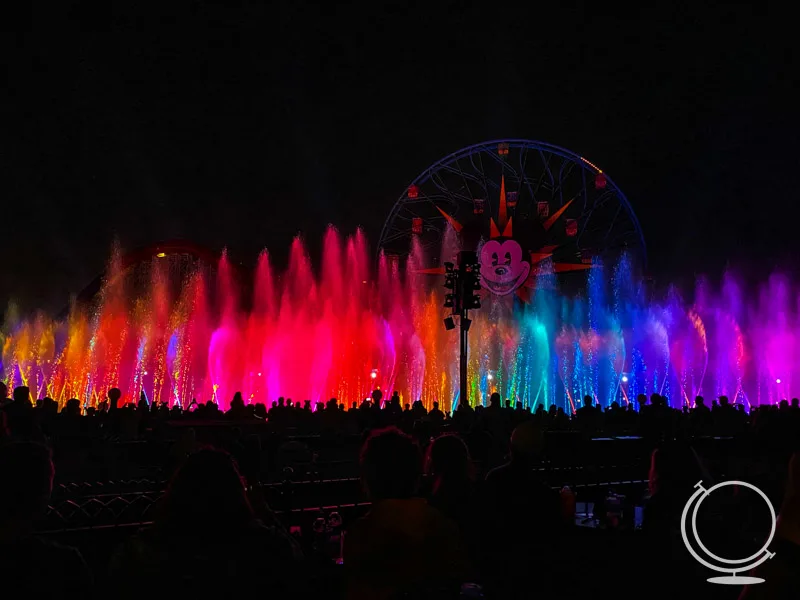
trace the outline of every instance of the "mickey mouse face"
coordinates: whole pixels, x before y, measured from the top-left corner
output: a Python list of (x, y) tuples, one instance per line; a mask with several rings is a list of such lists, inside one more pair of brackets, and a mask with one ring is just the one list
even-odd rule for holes
[(497, 295), (507, 295), (519, 288), (526, 280), (530, 272), (531, 265), (522, 259), (522, 250), (520, 244), (511, 239), (501, 242), (494, 240), (489, 240), (482, 247), (480, 255), (481, 275), (481, 283), (484, 288)]

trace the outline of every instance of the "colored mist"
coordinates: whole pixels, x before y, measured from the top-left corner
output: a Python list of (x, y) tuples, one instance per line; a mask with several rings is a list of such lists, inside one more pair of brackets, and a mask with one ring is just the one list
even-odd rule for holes
[[(225, 408), (238, 390), (248, 402), (272, 403), (279, 396), (316, 402), (335, 397), (347, 404), (363, 400), (377, 386), (387, 394), (397, 390), (405, 403), (419, 399), (429, 406), (435, 401), (449, 411), (458, 401), (458, 335), (444, 329), (443, 289), (438, 278), (416, 273), (423, 265), (421, 250), (415, 248), (405, 267), (384, 257), (374, 269), (362, 233), (343, 239), (331, 227), (325, 237), (321, 263), (316, 272), (299, 238), (292, 246), (287, 270), (278, 275), (263, 252), (253, 275), (252, 298), (246, 298), (224, 253), (215, 269), (199, 267), (171, 282), (170, 257), (153, 259), (144, 293), (136, 294), (116, 252), (111, 259), (105, 285), (92, 308), (75, 308), (64, 322), (47, 318), (19, 319), (10, 310), (2, 331), (2, 376), (9, 386), (28, 385), (36, 399), (48, 396), (62, 403), (75, 396), (88, 406), (100, 402), (111, 387), (120, 387), (125, 401), (137, 401), (142, 391), (150, 401), (182, 404), (213, 399)], [(571, 411), (583, 395), (592, 395), (600, 404), (633, 402), (638, 394), (662, 393), (675, 407), (693, 403), (695, 395), (724, 396), (744, 405), (778, 402), (800, 384), (800, 305), (792, 284), (778, 276), (771, 277), (747, 303), (744, 290), (733, 276), (726, 276), (718, 291), (700, 283), (689, 307), (673, 291), (662, 302), (649, 302), (633, 276), (627, 259), (613, 265), (594, 264), (581, 297), (559, 294), (557, 277), (543, 268), (528, 304), (511, 297), (484, 297), (483, 308), (475, 313), (471, 331), (469, 403), (484, 403), (492, 392), (527, 406), (555, 404)], [(453, 255), (455, 241), (448, 234), (444, 254)]]

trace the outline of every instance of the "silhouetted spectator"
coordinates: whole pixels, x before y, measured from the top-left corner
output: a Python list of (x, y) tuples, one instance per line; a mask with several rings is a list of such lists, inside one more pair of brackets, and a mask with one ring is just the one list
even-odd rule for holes
[(434, 400), (432, 410), (428, 413), (430, 421), (435, 425), (440, 425), (444, 420), (444, 414), (439, 408), (439, 403)]
[(649, 477), (650, 497), (644, 508), (642, 528), (645, 536), (646, 551), (650, 559), (647, 565), (646, 579), (664, 581), (669, 580), (669, 585), (663, 585), (654, 591), (654, 597), (672, 598), (682, 586), (694, 581), (696, 565), (684, 546), (680, 532), (680, 519), (684, 507), (694, 491), (694, 485), (704, 479), (709, 486), (710, 480), (694, 450), (688, 445), (676, 443), (653, 451)]
[(589, 394), (583, 397), (583, 406), (576, 411), (576, 419), (579, 428), (586, 433), (594, 433), (597, 428), (599, 419), (598, 410), (593, 404), (594, 403), (593, 399)]
[(121, 391), (117, 388), (112, 388), (108, 391), (109, 407), (109, 411), (116, 411), (119, 407), (119, 401), (121, 397)]
[(19, 440), (31, 440), (40, 441), (41, 435), (33, 405), (30, 398), (30, 389), (26, 386), (19, 386), (14, 389), (12, 402), (6, 405), (3, 410), (5, 410), (7, 426), (12, 437)]
[(502, 409), (501, 402), (501, 397), (499, 393), (495, 392), (490, 395), (489, 401), (489, 405), (486, 409), (493, 411), (498, 411)]
[(457, 526), (423, 499), (415, 497), (421, 476), (421, 452), (412, 438), (393, 427), (373, 432), (363, 445), (361, 456), (362, 479), (373, 505), (368, 514), (354, 523), (346, 532), (344, 546), (344, 562), (348, 577), (348, 598), (396, 598), (399, 592), (426, 590), (460, 583), (465, 567)]
[(692, 430), (695, 435), (706, 435), (709, 433), (712, 423), (711, 411), (706, 405), (703, 396), (697, 396), (695, 400), (695, 406), (691, 413), (691, 418)]
[(226, 415), (233, 420), (238, 420), (246, 418), (249, 415), (241, 393), (237, 391), (231, 401), (230, 408)]
[(91, 597), (92, 580), (88, 569), (81, 555), (76, 549), (56, 544), (33, 535), (35, 523), (45, 514), (52, 489), (54, 469), (49, 450), (45, 446), (32, 442), (15, 442), (0, 447), (0, 582), (3, 598), (65, 598), (74, 599)]
[(211, 597), (223, 592), (234, 598), (266, 585), (273, 597), (287, 597), (299, 583), (299, 548), (281, 528), (265, 526), (255, 518), (240, 474), (232, 458), (225, 452), (207, 449), (191, 455), (172, 479), (153, 528), (138, 535), (125, 544), (112, 561), (111, 577), (114, 597), (139, 599), (156, 591), (165, 598), (175, 594), (192, 598)]
[(531, 595), (526, 581), (536, 580), (539, 586), (539, 578), (545, 576), (558, 559), (563, 526), (559, 495), (537, 476), (533, 468), (541, 459), (544, 443), (543, 432), (530, 421), (516, 427), (511, 438), (511, 458), (508, 463), (489, 472), (485, 482), (485, 496), (480, 503), (484, 507), (481, 546), (482, 556), (481, 565), (485, 567), (487, 585), (497, 597), (510, 597), (514, 594)]
[(436, 438), (429, 447), (427, 461), (427, 470), (432, 480), (430, 484), (429, 502), (457, 524), (470, 557), (476, 558), (478, 521), (476, 517), (481, 509), (477, 503), (473, 467), (468, 448), (462, 439), (456, 435), (448, 434)]

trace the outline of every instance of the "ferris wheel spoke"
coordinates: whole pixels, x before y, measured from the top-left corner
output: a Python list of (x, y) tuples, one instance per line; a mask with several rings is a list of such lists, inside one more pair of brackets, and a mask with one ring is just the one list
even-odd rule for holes
[(447, 186), (439, 174), (431, 175), (431, 180), (436, 187), (447, 196), (451, 199), (459, 199), (464, 202), (470, 202), (473, 200), (447, 187)]
[(538, 151), (543, 163), (544, 167), (544, 171), (547, 175), (549, 179), (551, 188), (555, 188), (555, 178), (550, 167), (550, 161), (554, 155), (551, 153), (549, 153), (546, 159), (544, 153), (540, 148)]
[(539, 192), (542, 187), (545, 175), (549, 176), (552, 184), (552, 175), (549, 168), (553, 155), (549, 154), (545, 157), (544, 153), (539, 149), (537, 152), (541, 159), (542, 169), (540, 174), (536, 180), (536, 188), (531, 190), (531, 195), (534, 202), (538, 202), (538, 196)]
[(580, 193), (582, 197), (584, 210), (588, 208), (589, 204), (589, 200), (588, 196), (586, 178), (586, 170), (582, 168), (581, 173), (581, 180), (582, 184)]
[[(465, 174), (462, 168), (459, 160), (457, 160), (455, 164), (456, 164), (458, 168), (458, 172), (461, 177), (465, 187), (469, 193), (470, 201), (473, 201), (476, 196), (474, 192), (470, 188), (467, 176)], [(477, 177), (473, 175), (470, 175), (469, 178), (480, 187), (483, 189), (483, 194), (486, 195), (486, 190), (482, 188), (482, 181)]]
[(609, 238), (613, 229), (617, 219), (622, 209), (622, 205), (619, 205), (616, 210), (615, 214), (606, 232), (604, 239), (607, 241)]
[[(563, 162), (559, 170), (559, 176), (557, 184), (554, 184), (554, 188), (553, 193), (559, 192), (557, 193), (561, 199), (563, 205), (564, 193), (564, 182), (566, 178), (570, 175), (574, 167), (574, 163), (569, 163)], [(566, 168), (566, 174), (564, 173)]]
[[(476, 153), (469, 156), (470, 162), (475, 170), (481, 175), (482, 187), (484, 194), (488, 196), (488, 192), (489, 188), (483, 166), (482, 153)], [(476, 155), (481, 167), (475, 166), (475, 159)], [(485, 198), (485, 203), (490, 203), (490, 198)]]
[[(599, 168), (579, 155), (553, 145), (518, 139), (490, 141), (465, 148), (442, 159), (424, 171), (397, 201), (384, 226), (378, 246), (390, 244), (394, 250), (407, 242), (409, 252), (411, 239), (420, 234), (419, 241), (426, 253), (431, 250), (431, 259), (440, 257), (437, 249), (449, 228), (440, 210), (462, 223), (466, 212), (477, 225), (484, 217), (488, 227), (489, 217), (497, 219), (500, 183), (505, 178), (506, 191), (517, 193), (516, 203), (511, 204), (515, 236), (522, 232), (528, 223), (539, 223), (568, 205), (551, 232), (547, 243), (558, 245), (565, 252), (579, 251), (601, 253), (622, 247), (634, 250), (644, 261), (645, 247), (638, 221), (623, 193)], [(538, 206), (545, 201), (548, 207)], [(486, 215), (479, 219), (472, 215)]]
[[(526, 173), (526, 167), (528, 159), (528, 154), (527, 149), (522, 148), (519, 154), (520, 168), (521, 173)], [(530, 180), (527, 176), (524, 179), (524, 184), (528, 191), (531, 197), (531, 201), (535, 203), (536, 201), (536, 195)], [(522, 184), (519, 186), (522, 187)]]
[(467, 175), (460, 167), (456, 169), (448, 165), (442, 168), (442, 170), (456, 175), (460, 176), (464, 182), (464, 185), (467, 190), (470, 191), (469, 186), (467, 179), (472, 180), (479, 185), (481, 185), (481, 180), (477, 177), (473, 175)]

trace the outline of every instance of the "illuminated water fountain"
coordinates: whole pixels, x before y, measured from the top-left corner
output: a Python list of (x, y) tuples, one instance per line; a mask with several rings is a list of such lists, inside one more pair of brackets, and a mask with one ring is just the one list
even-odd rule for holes
[[(120, 387), (126, 401), (136, 401), (143, 391), (149, 400), (171, 404), (214, 399), (225, 408), (237, 390), (249, 401), (269, 404), (280, 396), (317, 402), (333, 397), (349, 404), (363, 400), (375, 387), (400, 393), (405, 403), (419, 399), (451, 410), (458, 385), (458, 339), (443, 327), (443, 289), (439, 278), (421, 273), (422, 251), (416, 247), (406, 265), (382, 257), (375, 267), (361, 232), (344, 239), (332, 227), (325, 236), (321, 261), (316, 269), (299, 238), (293, 243), (287, 268), (277, 273), (265, 251), (259, 258), (247, 299), (224, 253), (212, 278), (207, 269), (197, 268), (177, 282), (170, 280), (169, 257), (152, 259), (145, 293), (135, 293), (117, 254), (112, 257), (105, 285), (91, 307), (76, 307), (63, 322), (40, 315), (24, 320), (9, 309), (2, 337), (2, 376), (9, 386), (29, 385), (35, 398), (51, 397), (62, 403), (74, 396), (90, 406), (102, 400), (110, 387)], [(556, 404), (570, 410), (587, 394), (603, 404), (633, 402), (638, 394), (663, 393), (675, 407), (692, 403), (698, 393), (710, 398), (724, 394), (747, 407), (789, 397), (800, 384), (797, 362), (800, 307), (796, 285), (775, 275), (749, 296), (734, 276), (727, 275), (717, 291), (701, 281), (689, 305), (674, 291), (657, 303), (646, 298), (626, 259), (612, 265), (595, 264), (585, 271), (585, 292), (577, 297), (561, 293), (553, 265), (545, 259), (536, 267), (528, 302), (513, 295), (484, 294), (483, 309), (475, 312), (471, 335), (469, 402), (484, 403), (491, 391), (528, 406)]]

